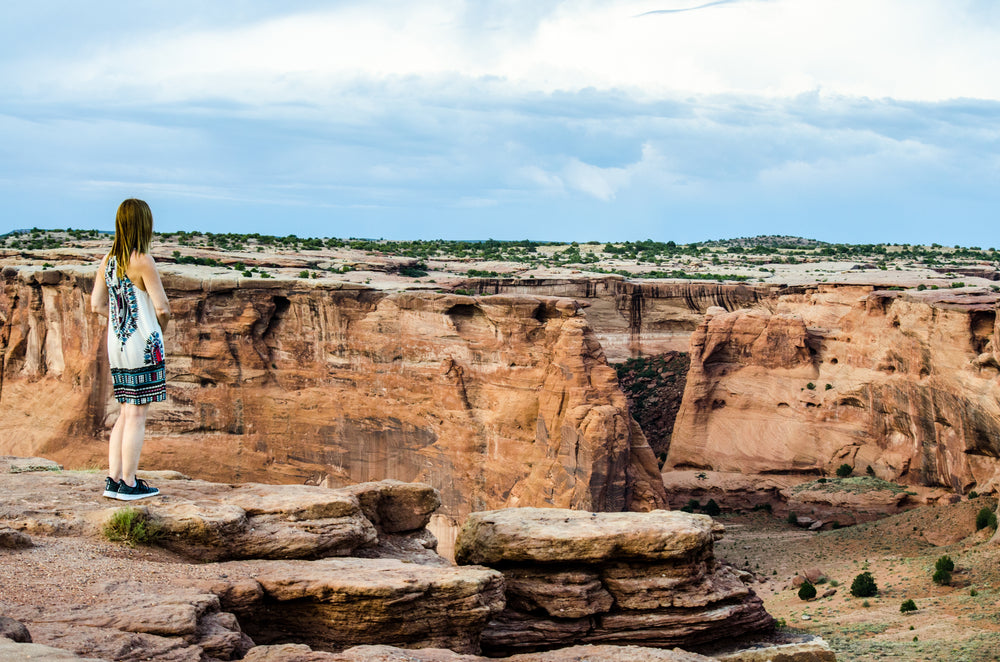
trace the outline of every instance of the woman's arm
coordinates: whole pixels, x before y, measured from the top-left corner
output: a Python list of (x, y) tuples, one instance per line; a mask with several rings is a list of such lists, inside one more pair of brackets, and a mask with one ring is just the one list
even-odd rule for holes
[(106, 283), (104, 278), (104, 274), (109, 256), (105, 255), (101, 262), (96, 275), (91, 295), (91, 308), (94, 313), (107, 317), (108, 313), (109, 296)]
[(143, 288), (150, 296), (161, 330), (165, 330), (167, 325), (171, 318), (170, 307), (159, 274), (152, 256), (148, 254), (135, 254), (130, 262), (130, 267), (134, 267), (141, 276)]

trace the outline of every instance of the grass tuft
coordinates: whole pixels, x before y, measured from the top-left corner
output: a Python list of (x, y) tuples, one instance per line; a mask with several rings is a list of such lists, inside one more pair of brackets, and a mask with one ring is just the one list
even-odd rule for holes
[(111, 542), (121, 542), (131, 547), (139, 544), (153, 544), (162, 534), (162, 528), (155, 522), (151, 521), (145, 512), (131, 507), (116, 509), (102, 527), (102, 533)]

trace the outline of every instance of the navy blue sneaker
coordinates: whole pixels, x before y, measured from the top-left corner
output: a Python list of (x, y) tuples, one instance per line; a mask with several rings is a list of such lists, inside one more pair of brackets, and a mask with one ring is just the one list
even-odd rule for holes
[(159, 495), (159, 490), (148, 485), (144, 480), (136, 478), (136, 482), (135, 486), (129, 486), (123, 479), (118, 485), (117, 499), (127, 501), (136, 500)]
[(107, 477), (103, 494), (104, 497), (115, 499), (118, 499), (119, 482), (110, 477)]

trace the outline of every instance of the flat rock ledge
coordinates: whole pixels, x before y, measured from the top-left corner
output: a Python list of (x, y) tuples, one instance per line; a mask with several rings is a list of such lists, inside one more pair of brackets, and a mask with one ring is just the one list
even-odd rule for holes
[[(390, 559), (345, 558), (310, 561), (259, 562), (249, 564), (250, 578), (217, 583), (209, 589), (221, 597), (223, 607), (235, 614), (256, 644), (303, 642), (321, 650), (334, 651), (362, 644), (374, 643), (413, 648), (438, 647), (468, 654), (479, 651), (479, 636), (488, 621), (504, 608), (503, 578), (500, 572), (480, 566), (450, 567), (427, 566)], [(247, 572), (247, 564), (242, 564), (241, 573)], [(219, 568), (227, 575), (225, 563)]]
[(746, 582), (745, 574), (714, 559), (714, 541), (725, 529), (707, 516), (679, 512), (655, 511), (648, 513), (591, 513), (571, 510), (522, 508), (472, 513), (457, 536), (455, 557), (458, 564), (475, 563), (500, 569), (506, 581), (507, 606), (501, 614), (487, 625), (482, 637), (483, 653), (492, 656), (543, 650), (583, 643), (686, 648), (709, 641), (737, 637), (772, 629), (775, 622)]

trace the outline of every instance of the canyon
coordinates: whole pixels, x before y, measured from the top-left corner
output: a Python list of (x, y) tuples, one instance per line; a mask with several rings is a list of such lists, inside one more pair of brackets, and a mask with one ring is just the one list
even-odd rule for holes
[(710, 310), (691, 338), (690, 369), (667, 460), (667, 467), (761, 474), (831, 475), (845, 463), (858, 475), (869, 474), (905, 485), (940, 487), (957, 494), (996, 491), (1000, 472), (1000, 336), (997, 332), (997, 293), (985, 289), (907, 290), (820, 284), (776, 297), (755, 308), (729, 312), (719, 308)]
[[(600, 511), (643, 510), (664, 506), (666, 497), (654, 455), (636, 423), (581, 305), (572, 299), (517, 294), (482, 297), (423, 291), (389, 291), (342, 282), (250, 279), (212, 275), (197, 267), (164, 268), (163, 279), (176, 320), (164, 332), (168, 353), (168, 402), (150, 409), (144, 464), (218, 481), (253, 481), (338, 486), (386, 478), (428, 482), (442, 493), (442, 514), (457, 518), (472, 511), (505, 506), (551, 506)], [(5, 266), (3, 272), (0, 386), (0, 426), (5, 452), (16, 455), (42, 455), (71, 466), (102, 466), (108, 429), (116, 417), (104, 347), (105, 321), (88, 311), (92, 269), (70, 266), (51, 268)]]

